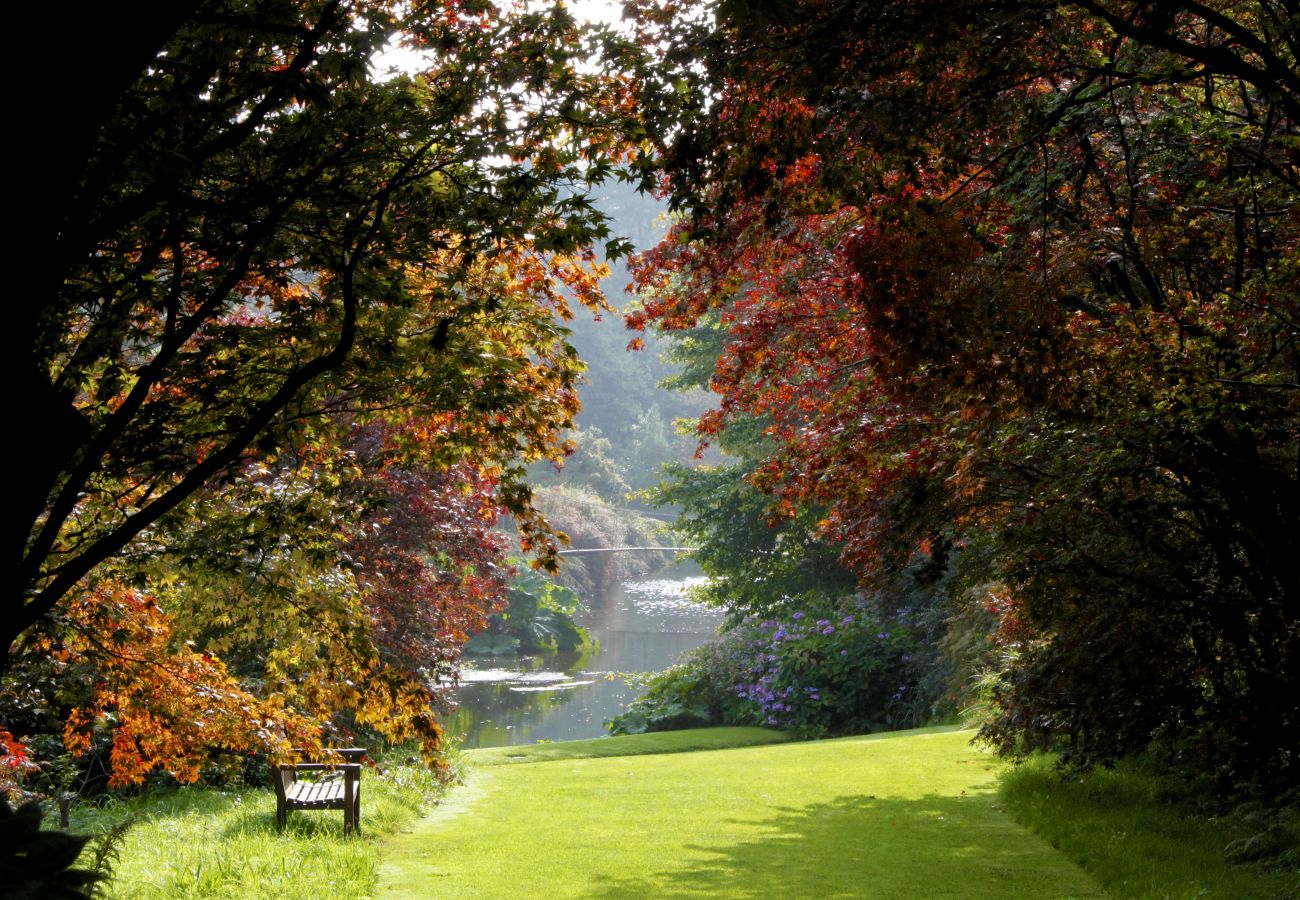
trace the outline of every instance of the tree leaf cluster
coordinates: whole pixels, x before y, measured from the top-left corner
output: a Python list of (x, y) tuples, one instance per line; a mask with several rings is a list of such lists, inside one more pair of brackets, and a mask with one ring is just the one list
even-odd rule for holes
[(699, 422), (710, 441), (762, 427), (764, 443), (745, 479), (766, 494), (768, 517), (816, 516), (818, 536), (842, 548), (841, 561), (864, 585), (885, 588), (920, 555), (952, 546), (970, 596), (994, 589), (1003, 655), (997, 713), (983, 733), (1008, 754), (1050, 745), (1083, 767), (1157, 749), (1182, 770), (1211, 773), (1220, 789), (1279, 791), (1297, 778), (1300, 494), (1296, 262), (1298, 258), (1296, 19), (1288, 4), (1260, 3), (803, 3), (752, 12), (702, 4), (640, 19), (646, 42), (665, 47), (670, 75), (689, 71), (690, 90), (665, 94), (654, 72), (642, 73), (648, 120), (666, 123), (654, 162), (681, 219), (667, 239), (641, 260), (636, 277), (646, 305), (631, 324), (689, 334), (706, 322), (722, 330), (709, 380), (720, 406)]
[[(585, 65), (597, 38), (560, 7), (531, 11), (476, 3), (410, 4), (371, 0), (199, 0), (174, 4), (117, 44), (82, 32), (103, 24), (98, 13), (66, 24), (89, 89), (75, 97), (32, 88), (62, 114), (36, 142), (50, 190), (27, 238), (38, 259), (11, 334), (20, 418), (35, 423), (16, 450), (22, 473), (11, 509), (19, 566), (0, 621), (0, 668), (37, 683), (62, 686), (30, 708), (68, 715), (64, 739), (76, 751), (112, 754), (115, 784), (136, 782), (159, 766), (188, 781), (223, 754), (269, 753), (362, 727), (437, 749), (433, 683), (453, 673), (460, 645), (505, 592), (493, 522), (504, 509), (514, 513), (524, 546), (553, 568), (557, 543), (532, 505), (524, 465), (563, 453), (562, 434), (573, 426), (581, 367), (564, 325), (576, 308), (603, 308), (595, 245), (610, 236), (602, 214), (584, 197), (625, 156), (623, 86)], [(382, 54), (400, 46), (419, 59), (407, 72), (383, 71)]]

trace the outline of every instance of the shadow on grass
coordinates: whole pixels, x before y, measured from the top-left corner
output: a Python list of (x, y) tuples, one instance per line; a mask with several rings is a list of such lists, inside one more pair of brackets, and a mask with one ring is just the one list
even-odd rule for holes
[(642, 879), (610, 875), (607, 887), (592, 897), (726, 897), (730, 898), (833, 897), (909, 898), (950, 896), (966, 898), (1105, 897), (1093, 882), (1038, 841), (1016, 828), (984, 792), (958, 797), (933, 795), (918, 799), (879, 799), (868, 796), (847, 796), (801, 808), (777, 808), (775, 816), (735, 820), (731, 824), (764, 831), (762, 838), (731, 844), (697, 844), (686, 847), (692, 857), (683, 863), (666, 858), (663, 872)]
[[(1051, 757), (1037, 756), (1011, 771), (1003, 778), (1002, 795), (1010, 812), (1021, 822), (1056, 845), (1120, 897), (1163, 897), (1300, 898), (1300, 810), (1273, 809), (1261, 804), (1246, 804), (1244, 814), (1199, 815), (1192, 803), (1177, 797), (1186, 786), (1168, 776), (1152, 774), (1136, 762), (1122, 763), (1117, 767), (1063, 777)], [(1230, 863), (1228, 848), (1249, 846), (1253, 840), (1258, 855)]]
[[(254, 835), (262, 835), (300, 840), (311, 840), (325, 838), (336, 840), (346, 839), (343, 830), (342, 811), (334, 810), (312, 811), (290, 811), (284, 829), (277, 829), (274, 806), (269, 809), (251, 808), (243, 810), (228, 823), (222, 831), (225, 838)], [(361, 825), (363, 832), (366, 824), (363, 816)]]

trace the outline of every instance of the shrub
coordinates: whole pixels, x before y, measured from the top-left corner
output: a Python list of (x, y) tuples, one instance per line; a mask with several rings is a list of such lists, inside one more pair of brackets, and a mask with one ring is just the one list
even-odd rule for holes
[(910, 631), (895, 620), (858, 606), (843, 616), (824, 608), (819, 612), (795, 612), (788, 621), (770, 620), (759, 624), (750, 646), (748, 676), (737, 688), (740, 695), (754, 704), (761, 723), (809, 737), (861, 733), (920, 725), (928, 717), (917, 697), (917, 672), (912, 664), (916, 643)]
[(771, 726), (809, 737), (852, 734), (916, 726), (932, 718), (936, 700), (918, 689), (921, 674), (914, 660), (918, 644), (912, 631), (900, 620), (852, 602), (845, 604), (815, 604), (784, 619), (743, 620), (718, 639), (692, 652), (683, 663), (653, 677), (645, 693), (630, 704), (627, 712), (608, 723), (612, 733), (622, 734), (715, 724)]
[(682, 663), (659, 672), (650, 678), (646, 691), (629, 705), (628, 710), (607, 723), (612, 734), (630, 734), (727, 724), (755, 724), (759, 719), (751, 703), (743, 698), (737, 689), (745, 673), (745, 652), (752, 639), (752, 630), (744, 625), (726, 632), (714, 640), (687, 653)]
[(524, 568), (511, 580), (508, 591), (509, 603), (507, 609), (490, 617), (488, 630), (473, 637), (464, 648), (471, 655), (508, 655), (515, 652), (556, 651), (572, 651), (581, 647), (588, 639), (587, 632), (574, 622), (573, 616), (582, 610), (581, 600), (576, 592), (553, 582), (539, 572)]

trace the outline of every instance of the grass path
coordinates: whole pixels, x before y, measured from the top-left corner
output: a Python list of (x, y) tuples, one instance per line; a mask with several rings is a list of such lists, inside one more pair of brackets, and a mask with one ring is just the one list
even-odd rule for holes
[(481, 753), (465, 785), (433, 813), (387, 843), (379, 869), (380, 898), (634, 898), (657, 897), (797, 898), (866, 897), (1056, 898), (1105, 896), (1094, 881), (1041, 840), (1016, 824), (998, 803), (995, 759), (969, 746), (970, 732), (935, 729), (837, 740), (670, 753), (672, 738), (657, 735), (658, 746), (626, 740), (625, 749), (649, 755), (593, 756), (619, 751), (616, 739)]

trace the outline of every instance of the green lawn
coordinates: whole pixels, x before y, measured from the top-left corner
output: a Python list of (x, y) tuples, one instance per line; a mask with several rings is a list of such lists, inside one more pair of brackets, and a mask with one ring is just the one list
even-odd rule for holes
[[(1012, 820), (997, 799), (997, 762), (969, 745), (970, 731), (933, 729), (830, 741), (749, 746), (693, 752), (664, 752), (704, 741), (709, 747), (725, 743), (725, 733), (638, 736), (630, 738), (471, 754), (468, 783), (428, 817), (386, 843), (379, 868), (379, 896), (397, 898), (509, 897), (514, 898), (713, 897), (741, 898), (866, 897), (1056, 898), (1104, 896), (1097, 884), (1072, 863)], [(629, 751), (651, 755), (613, 756), (621, 740)], [(753, 742), (765, 733), (740, 735)]]
[(363, 774), (362, 836), (342, 836), (342, 812), (291, 812), (285, 832), (277, 832), (274, 822), (275, 800), (271, 789), (225, 789), (186, 787), (160, 796), (149, 795), (100, 807), (77, 807), (72, 823), (74, 832), (91, 835), (127, 818), (135, 824), (126, 832), (106, 895), (115, 900), (172, 900), (176, 898), (264, 898), (278, 900), (317, 900), (322, 897), (356, 900), (371, 895), (380, 840), (415, 821), (426, 800), (441, 789), (431, 775), (420, 767), (392, 766), (381, 776), (373, 770)]
[[(1256, 900), (1300, 899), (1300, 810), (1279, 808), (1272, 815), (1250, 803), (1226, 815), (1199, 815), (1186, 804), (1165, 795), (1160, 779), (1126, 766), (1062, 780), (1049, 759), (1040, 757), (1004, 774), (1002, 796), (1017, 819), (1045, 837), (1089, 872), (1115, 897), (1128, 898)], [(1228, 856), (1242, 857), (1240, 864), (1229, 863)]]
[(377, 895), (399, 898), (509, 897), (513, 900), (632, 897), (818, 898), (1047, 897), (1188, 898), (1300, 898), (1300, 809), (1245, 804), (1225, 816), (1198, 815), (1167, 779), (1130, 767), (1062, 780), (1042, 758), (1013, 770), (969, 746), (970, 733), (942, 728), (801, 744), (766, 729), (709, 729), (471, 751), (469, 781), (423, 819), (417, 818), (423, 800), (439, 791), (429, 772), (418, 767), (386, 766), (364, 776), (363, 836), (343, 838), (340, 814), (294, 813), (284, 834), (274, 830), (272, 791), (189, 788), (74, 811), (73, 830), (86, 833), (132, 816), (108, 896), (118, 898), (368, 898)]

